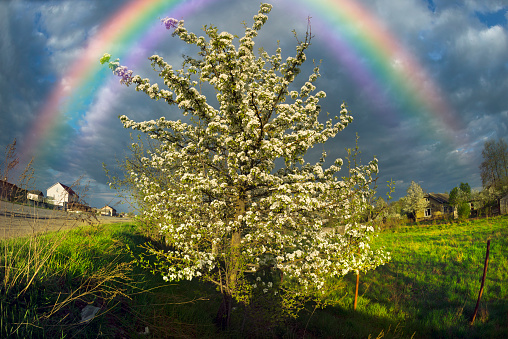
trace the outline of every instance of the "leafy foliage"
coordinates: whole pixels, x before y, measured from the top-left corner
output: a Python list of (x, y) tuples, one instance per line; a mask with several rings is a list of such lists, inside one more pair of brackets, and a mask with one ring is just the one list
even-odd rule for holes
[(470, 202), (472, 198), (471, 186), (467, 183), (461, 183), (459, 187), (456, 187), (451, 190), (449, 197), (449, 203), (457, 208), (457, 214), (460, 219), (464, 219), (469, 217), (471, 213), (471, 207)]
[(463, 202), (458, 205), (457, 213), (460, 220), (461, 219), (468, 219), (471, 213), (471, 207), (470, 203), (466, 202)]
[(467, 183), (461, 183), (459, 187), (456, 187), (451, 190), (449, 197), (449, 203), (454, 206), (456, 206), (463, 202), (469, 202), (470, 199), (471, 201), (471, 189), (469, 184)]

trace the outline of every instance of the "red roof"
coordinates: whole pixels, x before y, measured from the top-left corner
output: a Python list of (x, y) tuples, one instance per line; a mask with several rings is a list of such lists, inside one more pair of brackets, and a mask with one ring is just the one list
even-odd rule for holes
[(59, 184), (71, 195), (78, 195), (72, 190), (73, 189), (61, 183)]

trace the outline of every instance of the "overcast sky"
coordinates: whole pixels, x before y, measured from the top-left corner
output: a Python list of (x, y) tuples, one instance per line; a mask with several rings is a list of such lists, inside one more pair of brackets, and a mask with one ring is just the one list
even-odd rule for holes
[[(274, 8), (256, 43), (271, 52), (279, 39), (285, 57), (293, 54), (296, 41), (291, 30), (303, 37), (310, 16), (313, 37), (304, 74), (297, 82), (303, 82), (313, 65), (310, 59), (321, 60), (321, 77), (315, 85), (328, 94), (321, 102), (324, 113), (338, 114), (342, 101), (346, 101), (355, 121), (325, 145), (330, 160), (344, 155), (344, 148), (355, 146), (355, 134), (358, 133), (361, 159), (366, 164), (374, 155), (380, 160), (379, 190), (382, 194), (387, 180), (396, 181), (395, 198), (402, 197), (411, 181), (417, 181), (426, 192), (448, 192), (463, 181), (475, 188), (481, 188), (479, 167), (484, 141), (508, 137), (508, 0), (358, 0), (359, 7), (351, 9), (352, 0), (299, 0), (292, 1), (272, 0)], [(70, 185), (81, 176), (81, 184), (88, 186), (86, 201), (96, 208), (109, 204), (122, 211), (128, 210), (128, 206), (120, 206), (108, 186), (102, 163), (115, 171), (116, 161), (126, 155), (130, 132), (123, 129), (117, 116), (124, 114), (137, 121), (154, 119), (159, 117), (178, 118), (179, 111), (161, 102), (152, 102), (144, 94), (118, 85), (118, 78), (97, 62), (104, 52), (122, 51), (113, 39), (103, 46), (94, 43), (104, 40), (108, 25), (130, 2), (117, 0), (61, 1), (0, 1), (0, 146), (3, 150), (16, 137), (20, 150), (35, 157), (36, 188), (44, 191), (57, 181)], [(187, 27), (200, 35), (202, 25), (215, 24), (221, 29), (241, 36), (244, 21), (250, 25), (259, 7), (259, 1), (195, 0), (175, 2), (181, 4), (168, 12), (152, 13), (142, 22), (153, 22), (152, 33), (130, 37), (131, 48), (124, 47), (121, 62), (142, 76), (155, 79), (146, 57), (158, 53), (176, 67), (182, 62), (181, 55), (195, 52), (170, 35), (157, 20), (167, 16), (184, 19)]]

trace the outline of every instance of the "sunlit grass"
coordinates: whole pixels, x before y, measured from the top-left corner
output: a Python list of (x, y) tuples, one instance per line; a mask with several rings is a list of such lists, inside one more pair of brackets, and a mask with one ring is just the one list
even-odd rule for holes
[[(362, 328), (359, 323), (354, 332), (339, 330), (338, 334), (342, 333), (349, 337), (375, 337), (383, 330), (386, 335), (389, 326), (391, 336), (423, 338), (432, 337), (508, 337), (508, 326), (505, 321), (508, 307), (508, 218), (505, 216), (497, 218), (439, 225), (401, 227), (396, 230), (382, 232), (375, 242), (374, 247), (384, 246), (392, 255), (392, 261), (384, 266), (361, 276), (360, 298), (357, 313), (351, 311), (354, 291), (355, 277), (349, 276), (344, 279), (348, 286), (348, 295), (334, 308), (325, 309), (322, 313), (332, 313), (339, 309), (343, 310), (345, 316), (339, 318), (338, 323), (346, 322), (344, 329), (351, 327), (350, 321), (355, 323), (359, 313), (371, 317)], [(486, 242), (491, 239), (489, 264), (480, 308), (479, 317), (473, 326), (469, 324), (478, 296), (486, 252)], [(394, 333), (394, 326), (398, 326), (398, 330)], [(318, 312), (314, 317), (323, 316)]]
[[(172, 337), (176, 336), (209, 337), (216, 333), (212, 320), (220, 300), (218, 292), (208, 286), (195, 281), (172, 284), (165, 283), (160, 275), (156, 275), (130, 264), (132, 258), (127, 249), (127, 245), (136, 252), (139, 245), (149, 240), (137, 230), (135, 224), (121, 224), (84, 226), (69, 230), (1, 241), (0, 248), (4, 255), (0, 259), (0, 277), (5, 284), (7, 271), (24, 273), (18, 276), (16, 283), (3, 288), (0, 297), (0, 337), (39, 337), (43, 338), (72, 337), (136, 337), (147, 328), (153, 337)], [(97, 317), (87, 323), (81, 323), (81, 310), (87, 305), (101, 307)], [(33, 268), (28, 269), (30, 262), (39, 263), (36, 275)]]

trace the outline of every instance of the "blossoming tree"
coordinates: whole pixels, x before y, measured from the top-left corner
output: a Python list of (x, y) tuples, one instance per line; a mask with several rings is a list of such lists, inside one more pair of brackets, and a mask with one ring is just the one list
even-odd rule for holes
[[(141, 131), (158, 142), (158, 147), (141, 160), (146, 170), (129, 173), (147, 203), (143, 214), (161, 229), (170, 250), (148, 249), (160, 259), (155, 265), (166, 281), (199, 278), (216, 284), (224, 296), (223, 306), (219, 315), (228, 323), (232, 299), (248, 304), (255, 293), (283, 299), (289, 295), (297, 298), (319, 294), (327, 288), (326, 279), (353, 271), (373, 269), (387, 260), (388, 256), (382, 251), (371, 251), (369, 244), (374, 228), (360, 223), (368, 206), (367, 199), (372, 193), (370, 186), (378, 170), (377, 159), (364, 166), (350, 165), (346, 176), (339, 178), (337, 174), (344, 162), (339, 158), (325, 168), (326, 153), (314, 165), (303, 159), (308, 149), (333, 137), (353, 121), (343, 103), (338, 116), (323, 123), (318, 119), (321, 111), (319, 102), (326, 94), (314, 85), (320, 74), (316, 66), (301, 89), (296, 89), (293, 83), (306, 59), (305, 52), (310, 45), (311, 36), (308, 30), (304, 41), (297, 40), (296, 54), (283, 60), (279, 47), (273, 56), (262, 50), (254, 53), (254, 39), (266, 21), (272, 5), (262, 4), (252, 27), (245, 27), (245, 34), (237, 41), (233, 35), (211, 26), (204, 26), (205, 37), (188, 32), (183, 21), (167, 18), (162, 22), (183, 41), (199, 48), (198, 58), (186, 57), (181, 70), (175, 70), (158, 55), (148, 58), (163, 83), (158, 84), (136, 75), (106, 54), (100, 61), (108, 64), (126, 86), (133, 85), (154, 99), (178, 106), (188, 122), (168, 120), (162, 117), (155, 121), (134, 122), (124, 115), (120, 117), (124, 127)], [(208, 85), (216, 91), (217, 105), (210, 104), (201, 89)], [(160, 185), (150, 173), (166, 173), (164, 185)], [(326, 220), (334, 220), (334, 225), (326, 227)], [(275, 167), (276, 159), (282, 159), (280, 168)], [(343, 225), (341, 233), (335, 225)]]
[(403, 206), (403, 210), (409, 215), (413, 217), (416, 222), (417, 219), (417, 213), (426, 209), (429, 205), (429, 201), (425, 198), (425, 194), (423, 190), (420, 185), (413, 181), (412, 181), (407, 190), (407, 195), (401, 199)]

